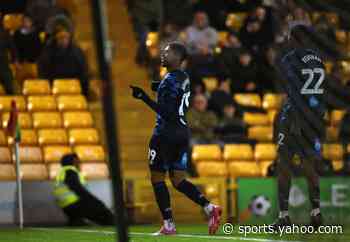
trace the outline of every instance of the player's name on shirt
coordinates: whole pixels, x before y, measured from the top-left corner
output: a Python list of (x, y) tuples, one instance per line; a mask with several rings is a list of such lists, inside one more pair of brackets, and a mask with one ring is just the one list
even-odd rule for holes
[(308, 63), (310, 61), (315, 60), (321, 63), (322, 63), (322, 61), (318, 56), (312, 55), (307, 55), (303, 57), (302, 60), (304, 63)]

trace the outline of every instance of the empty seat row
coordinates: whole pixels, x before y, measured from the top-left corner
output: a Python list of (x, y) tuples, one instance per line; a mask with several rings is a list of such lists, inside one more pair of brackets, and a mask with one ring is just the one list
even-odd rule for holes
[(23, 96), (0, 96), (0, 111), (7, 111), (11, 110), (11, 103), (13, 99), (17, 103), (17, 107), (19, 111), (26, 111), (24, 110), (33, 111), (56, 111), (54, 110), (66, 111), (85, 110), (89, 107), (86, 98), (81, 95), (61, 95), (56, 97), (51, 95), (44, 95), (40, 96), (29, 96), (26, 98)]
[[(68, 146), (58, 145), (51, 146), (46, 146), (42, 148), (37, 146), (20, 146), (19, 151), (19, 158), (22, 163), (55, 163), (59, 162), (64, 155), (70, 153), (75, 152), (78, 156), (82, 162), (104, 162), (106, 158), (104, 150), (102, 146), (98, 145), (80, 145), (72, 147)], [(13, 155), (13, 151), (8, 147), (0, 147), (0, 163), (12, 163), (15, 161)]]
[[(196, 163), (203, 161), (273, 161), (276, 157), (276, 145), (269, 143), (260, 143), (256, 145), (254, 151), (251, 145), (247, 144), (229, 144), (225, 145), (222, 152), (219, 145), (212, 144), (208, 145), (194, 145), (192, 152), (192, 160)], [(341, 144), (324, 144), (322, 150), (324, 158), (331, 160), (339, 160), (343, 158), (343, 148)], [(347, 148), (348, 152), (350, 152), (350, 143)]]
[(23, 94), (26, 95), (50, 95), (51, 93), (55, 95), (77, 95), (81, 93), (81, 86), (79, 80), (73, 79), (58, 79), (54, 80), (52, 86), (52, 90), (48, 80), (40, 79), (33, 79), (31, 80), (25, 80), (23, 86)]
[[(31, 113), (27, 112), (19, 112), (18, 116), (18, 120), (20, 127), (26, 129), (34, 127), (35, 128), (59, 128), (63, 127), (68, 128), (87, 128), (93, 126), (93, 118), (90, 112), (86, 111), (70, 111), (61, 113), (59, 112), (54, 112), (35, 112)], [(2, 127), (6, 128), (8, 123), (9, 117), (9, 112), (5, 112), (1, 117), (2, 123)]]
[[(81, 144), (96, 144), (100, 142), (99, 134), (95, 128), (76, 128), (67, 130), (62, 128), (60, 129), (41, 129), (37, 130), (29, 129), (21, 129), (21, 144), (30, 145), (35, 145), (39, 143), (41, 145), (47, 145), (58, 144), (63, 145), (68, 144), (72, 145)], [(13, 144), (13, 137), (6, 137), (6, 136), (3, 130), (0, 130), (0, 145), (4, 146), (9, 144)]]
[[(49, 180), (54, 180), (60, 168), (60, 164), (47, 164), (49, 165), (41, 164), (22, 164), (20, 173), (23, 180), (27, 181), (31, 181), (35, 180), (39, 181), (46, 180), (51, 179)], [(108, 167), (106, 163), (86, 163), (84, 164), (80, 164), (79, 167), (82, 173), (86, 179), (108, 179), (109, 175)], [(10, 181), (16, 179), (15, 166), (12, 164), (0, 164), (0, 181)]]

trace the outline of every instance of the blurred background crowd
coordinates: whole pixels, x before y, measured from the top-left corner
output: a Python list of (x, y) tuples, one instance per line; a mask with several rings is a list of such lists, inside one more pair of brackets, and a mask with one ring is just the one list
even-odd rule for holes
[[(348, 113), (336, 124), (332, 121), (332, 111), (340, 109), (348, 109), (350, 89), (349, 74), (349, 34), (350, 22), (346, 12), (347, 6), (346, 1), (331, 1), (334, 9), (343, 7), (344, 11), (330, 12), (328, 1), (311, 1), (277, 0), (273, 1), (267, 0), (248, 1), (240, 0), (219, 0), (215, 1), (205, 0), (159, 0), (135, 1), (129, 0), (128, 5), (139, 45), (135, 60), (139, 65), (148, 67), (150, 80), (161, 80), (165, 72), (160, 65), (160, 52), (171, 40), (186, 43), (190, 57), (185, 67), (191, 78), (192, 90), (192, 105), (187, 117), (192, 133), (192, 144), (210, 144), (245, 143), (254, 144), (269, 141), (274, 138), (256, 137), (254, 127), (264, 125), (269, 121), (255, 120), (269, 115), (271, 127), (278, 110), (270, 110), (268, 99), (278, 97), (279, 103), (283, 102), (284, 84), (284, 77), (277, 68), (278, 59), (286, 45), (284, 39), (288, 29), (288, 20), (302, 21), (313, 27), (319, 40), (316, 44), (324, 57), (330, 84), (327, 100), (330, 116), (327, 117), (329, 124), (337, 126), (335, 132), (332, 125), (328, 129), (328, 141), (339, 138), (343, 142), (345, 148), (349, 140)], [(245, 95), (251, 97), (248, 102), (243, 99)], [(349, 159), (346, 151), (343, 160)]]

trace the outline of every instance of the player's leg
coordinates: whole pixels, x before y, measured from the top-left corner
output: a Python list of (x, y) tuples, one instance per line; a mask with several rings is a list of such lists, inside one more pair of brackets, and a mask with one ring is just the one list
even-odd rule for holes
[(167, 186), (165, 182), (165, 178), (167, 169), (166, 165), (164, 161), (164, 157), (161, 152), (162, 149), (160, 139), (154, 135), (151, 140), (149, 150), (149, 156), (150, 164), (149, 164), (151, 176), (151, 181), (156, 201), (161, 213), (163, 220), (163, 225), (161, 229), (156, 234), (163, 234), (167, 235), (176, 233), (175, 222), (174, 224), (173, 217), (171, 207), (170, 199), (170, 195)]
[(186, 196), (191, 200), (202, 207), (209, 218), (209, 224), (208, 222), (209, 230), (209, 234), (215, 234), (220, 225), (221, 209), (220, 207), (209, 202), (209, 201), (199, 189), (192, 183), (186, 179), (186, 172), (183, 170), (170, 170), (169, 175), (170, 173), (170, 178), (173, 185), (178, 191), (182, 193)]
[(303, 169), (307, 182), (308, 186), (309, 198), (312, 208), (310, 215), (311, 221), (311, 225), (318, 227), (323, 224), (322, 223), (322, 218), (320, 208), (320, 194), (319, 175), (317, 171), (317, 164), (319, 164), (322, 162), (320, 157), (315, 155), (307, 158), (308, 159), (303, 159)]
[(288, 212), (289, 206), (289, 194), (291, 185), (291, 181), (292, 177), (291, 170), (289, 165), (292, 158), (294, 154), (293, 146), (291, 144), (293, 140), (286, 130), (282, 130), (278, 133), (277, 142), (278, 146), (277, 153), (278, 153), (277, 160), (277, 178), (278, 200), (279, 208), (280, 210), (278, 218), (273, 225), (276, 227), (291, 225), (289, 214)]

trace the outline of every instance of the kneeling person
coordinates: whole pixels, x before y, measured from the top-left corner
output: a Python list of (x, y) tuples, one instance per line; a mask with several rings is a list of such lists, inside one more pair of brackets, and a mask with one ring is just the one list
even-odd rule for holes
[(58, 206), (63, 209), (63, 211), (68, 218), (70, 226), (78, 226), (87, 225), (85, 221), (86, 220), (93, 222), (100, 225), (114, 225), (114, 217), (111, 211), (98, 199), (85, 188), (85, 179), (78, 169), (77, 166), (79, 159), (76, 154), (66, 154), (61, 160), (61, 164), (62, 166), (56, 178), (56, 182), (54, 192)]

